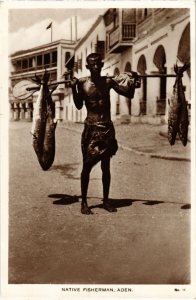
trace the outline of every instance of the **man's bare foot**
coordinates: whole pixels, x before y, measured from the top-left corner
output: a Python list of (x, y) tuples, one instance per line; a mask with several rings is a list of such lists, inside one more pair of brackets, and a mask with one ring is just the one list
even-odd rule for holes
[(93, 213), (86, 203), (82, 204), (81, 205), (81, 213), (84, 214), (88, 215), (93, 214)]
[(108, 200), (104, 200), (106, 201), (103, 201), (103, 208), (109, 212), (117, 212), (117, 209), (110, 204), (112, 203)]

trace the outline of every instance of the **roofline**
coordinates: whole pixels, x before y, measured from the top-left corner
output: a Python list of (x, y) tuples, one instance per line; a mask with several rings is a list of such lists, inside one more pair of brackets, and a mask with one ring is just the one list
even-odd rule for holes
[(26, 53), (35, 51), (40, 50), (47, 47), (51, 47), (59, 44), (66, 44), (66, 46), (72, 46), (74, 47), (76, 43), (76, 41), (67, 40), (63, 39), (61, 39), (59, 40), (45, 44), (31, 48), (23, 50), (21, 50), (17, 51), (9, 56), (10, 58), (14, 58), (16, 56), (22, 55)]
[(103, 19), (103, 15), (99, 15), (99, 16), (95, 22), (91, 27), (84, 37), (80, 39), (80, 40), (77, 44), (75, 48), (76, 51), (80, 46), (90, 35), (97, 26)]

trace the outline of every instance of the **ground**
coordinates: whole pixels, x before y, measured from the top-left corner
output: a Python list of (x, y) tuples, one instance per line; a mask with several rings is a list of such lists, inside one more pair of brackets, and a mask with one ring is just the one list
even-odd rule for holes
[[(96, 166), (92, 172), (89, 189), (88, 200), (94, 214), (89, 216), (80, 214), (80, 174), (81, 170), (80, 131), (82, 127), (68, 129), (62, 125), (58, 125), (56, 133), (56, 143), (57, 147), (55, 161), (49, 171), (42, 171), (39, 165), (31, 144), (30, 123), (20, 122), (11, 122), (10, 127), (10, 143), (9, 218), (9, 283), (40, 284), (86, 283), (107, 284), (184, 284), (190, 282), (190, 161), (167, 160), (154, 158), (129, 151), (121, 147), (112, 161), (111, 167), (112, 177), (110, 196), (117, 208), (117, 213), (109, 213), (102, 208), (102, 190), (100, 165)], [(120, 143), (125, 145), (126, 139), (122, 140), (117, 136)]]

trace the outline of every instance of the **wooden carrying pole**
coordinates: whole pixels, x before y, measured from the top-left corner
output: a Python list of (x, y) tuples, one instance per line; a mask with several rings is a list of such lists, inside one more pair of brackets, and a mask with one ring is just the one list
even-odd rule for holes
[[(152, 77), (156, 78), (157, 77), (176, 77), (176, 75), (174, 74), (149, 74), (141, 75), (137, 74), (137, 76), (134, 76), (133, 74), (133, 78), (146, 78), (150, 77), (148, 78)], [(107, 76), (110, 78), (114, 78), (116, 76)]]
[[(161, 77), (159, 78), (164, 77), (176, 77), (176, 75), (174, 74), (153, 74), (147, 75), (148, 74), (144, 75), (138, 75), (137, 78), (154, 78)], [(54, 85), (70, 83), (72, 81), (70, 80), (65, 80), (61, 81), (58, 81), (47, 85), (50, 86), (54, 86)], [(40, 87), (38, 86), (36, 87), (31, 87), (25, 89), (28, 91), (39, 90)], [(116, 76), (108, 76), (108, 78), (113, 78)]]
[(155, 77), (153, 78), (160, 77), (176, 77), (176, 75), (174, 74), (151, 74), (147, 75), (148, 74), (144, 75), (138, 75), (138, 77), (142, 78)]
[[(69, 83), (72, 81), (70, 80), (65, 80), (63, 81), (58, 81), (47, 85), (50, 87), (51, 86), (59, 85), (57, 84)], [(40, 86), (35, 86), (37, 87), (27, 87), (26, 90), (28, 91), (39, 90), (40, 88)]]

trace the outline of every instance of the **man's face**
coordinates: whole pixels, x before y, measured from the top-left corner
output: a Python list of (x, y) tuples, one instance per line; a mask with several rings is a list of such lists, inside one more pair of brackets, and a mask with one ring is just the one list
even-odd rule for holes
[(100, 60), (101, 59), (91, 59), (91, 57), (88, 61), (88, 66), (87, 64), (89, 71), (92, 73), (90, 74), (96, 75), (100, 75), (103, 64), (102, 63)]

